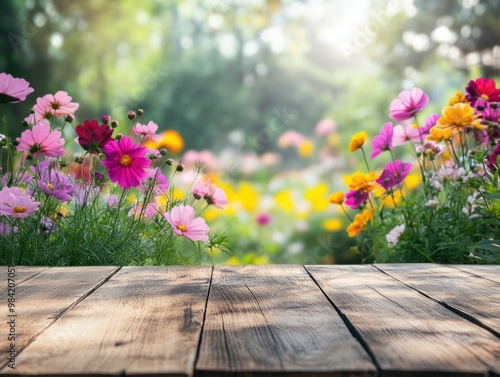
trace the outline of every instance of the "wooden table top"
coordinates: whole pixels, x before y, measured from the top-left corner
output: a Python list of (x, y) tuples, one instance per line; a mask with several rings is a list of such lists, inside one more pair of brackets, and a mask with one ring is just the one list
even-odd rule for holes
[[(447, 266), (432, 264), (407, 264), (403, 265), (311, 266), (287, 265), (254, 266), (148, 267), (15, 267), (15, 293), (8, 290), (8, 267), (1, 267), (0, 310), (0, 374), (58, 376), (92, 375), (181, 376), (331, 376), (426, 375), (481, 376), (500, 374), (500, 266)], [(8, 298), (15, 306), (8, 307)], [(16, 338), (9, 342), (8, 334)]]

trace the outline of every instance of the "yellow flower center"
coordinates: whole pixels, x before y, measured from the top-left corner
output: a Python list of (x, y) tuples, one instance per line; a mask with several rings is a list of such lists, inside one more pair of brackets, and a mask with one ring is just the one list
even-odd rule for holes
[(48, 183), (47, 186), (50, 190), (53, 190), (53, 185), (50, 183)]
[(26, 208), (22, 206), (17, 206), (13, 208), (13, 211), (16, 213), (24, 213), (26, 212)]
[(489, 96), (485, 94), (483, 94), (482, 93), (481, 98), (487, 101), (489, 101)]
[(179, 230), (184, 233), (185, 232), (189, 231), (188, 230), (188, 229), (186, 225), (181, 223), (182, 224), (178, 224), (177, 226), (178, 230)]
[(127, 166), (131, 163), (132, 159), (129, 154), (122, 154), (119, 159), (119, 163), (123, 166)]

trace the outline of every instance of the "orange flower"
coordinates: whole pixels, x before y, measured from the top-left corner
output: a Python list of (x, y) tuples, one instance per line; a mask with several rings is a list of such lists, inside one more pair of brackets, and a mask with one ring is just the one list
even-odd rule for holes
[(448, 129), (440, 128), (436, 126), (435, 126), (430, 129), (430, 133), (426, 138), (426, 140), (431, 141), (440, 142), (449, 140), (452, 136), (452, 131), (449, 127)]
[(349, 236), (350, 237), (354, 237), (367, 227), (366, 226), (371, 219), (372, 219), (374, 214), (374, 210), (365, 209), (361, 214), (356, 215), (356, 216), (353, 222), (348, 226), (346, 230)]
[(456, 104), (443, 108), (443, 115), (437, 122), (435, 127), (452, 130), (452, 132), (463, 132), (467, 128), (479, 129), (480, 130), (484, 128), (480, 123), (480, 119), (478, 119), (478, 115), (474, 113), (474, 109), (467, 103), (456, 103)]
[(365, 174), (360, 172), (356, 172), (351, 176), (347, 178), (347, 185), (350, 190), (368, 192), (372, 191), (375, 187), (374, 181), (378, 178), (374, 173)]
[(363, 131), (360, 132), (353, 135), (349, 144), (348, 149), (351, 152), (357, 151), (358, 149), (362, 148), (367, 139), (367, 134)]
[(451, 106), (452, 106), (457, 103), (467, 103), (467, 101), (465, 97), (461, 92), (457, 91), (454, 97), (450, 98), (449, 101), (448, 105)]
[(179, 153), (183, 149), (184, 145), (183, 140), (181, 136), (177, 131), (173, 130), (168, 130), (159, 135), (157, 141), (150, 140), (145, 143), (145, 147), (155, 149), (166, 148), (169, 153), (175, 154)]
[(343, 192), (339, 191), (340, 192), (333, 193), (329, 196), (328, 201), (332, 204), (336, 204), (341, 205), (344, 201), (344, 196)]

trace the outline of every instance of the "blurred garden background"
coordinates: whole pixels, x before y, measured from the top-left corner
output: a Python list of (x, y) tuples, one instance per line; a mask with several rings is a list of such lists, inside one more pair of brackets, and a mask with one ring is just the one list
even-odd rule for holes
[[(209, 177), (227, 192), (229, 203), (223, 210), (208, 208), (203, 215), (212, 228), (227, 235), (232, 253), (215, 250), (193, 257), (192, 263), (357, 263), (360, 257), (345, 230), (347, 223), (339, 207), (328, 203), (329, 193), (345, 189), (344, 176), (363, 164), (362, 159), (352, 157), (347, 150), (350, 137), (361, 129), (373, 137), (388, 120), (388, 106), (401, 90), (418, 86), (430, 95), (430, 104), (425, 113), (441, 112), (442, 101), (463, 88), (469, 79), (481, 76), (497, 79), (500, 72), (500, 2), (495, 0), (397, 0), (387, 1), (352, 0), (348, 2), (313, 0), (123, 0), (9, 0), (2, 2), (0, 16), (0, 70), (29, 81), (36, 90), (34, 97), (7, 109), (8, 132), (15, 134), (22, 132), (20, 121), (27, 116), (36, 97), (65, 89), (80, 105), (74, 125), (108, 114), (128, 131), (127, 110), (143, 108), (143, 120), (156, 122), (162, 131), (170, 131), (165, 145), (176, 161), (180, 160), (187, 166), (176, 182), (190, 186), (194, 161), (204, 161)], [(406, 182), (409, 189), (420, 184), (416, 174)], [(376, 161), (382, 167), (387, 160)], [(67, 137), (74, 137), (69, 127)]]

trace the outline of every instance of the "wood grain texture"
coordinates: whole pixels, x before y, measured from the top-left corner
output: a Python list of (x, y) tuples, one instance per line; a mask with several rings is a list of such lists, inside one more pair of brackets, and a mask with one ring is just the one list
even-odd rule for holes
[(494, 281), (500, 284), (500, 265), (451, 265), (451, 267), (467, 272), (474, 275)]
[(454, 375), (474, 375), (483, 376), (489, 372), (500, 373), (500, 340), (488, 331), (468, 321), (439, 304), (381, 272), (374, 267), (366, 266), (310, 266), (306, 267), (321, 287), (359, 333), (375, 356), (384, 376), (392, 374), (410, 376), (430, 374), (454, 373)]
[(356, 339), (352, 336), (342, 320), (323, 294), (301, 266), (215, 266), (208, 303), (206, 317), (198, 361), (196, 365), (196, 374), (200, 376), (224, 376), (233, 375), (249, 376), (284, 375), (331, 376), (340, 375), (375, 374), (376, 369), (369, 356)]
[(42, 334), (19, 355), (16, 373), (35, 375), (53, 375), (64, 376), (86, 374), (95, 376), (128, 374), (137, 375), (192, 376), (211, 276), (212, 267), (155, 267), (145, 268), (127, 267), (122, 269), (108, 281)]
[[(17, 287), (19, 285), (40, 273), (49, 269), (51, 267), (33, 267), (15, 266), (15, 277), (14, 279)], [(0, 280), (3, 284), (3, 282), (7, 282), (8, 272), (8, 266), (0, 266)], [(2, 290), (0, 293), (0, 298), (5, 296), (6, 292)]]
[[(54, 267), (41, 272), (35, 276), (23, 282), (20, 286), (16, 287), (16, 301), (15, 305), (16, 323), (16, 346), (17, 352), (21, 351), (41, 333), (51, 325), (69, 308), (77, 303), (105, 280), (111, 274), (116, 271), (118, 267)], [(6, 355), (10, 343), (4, 335), (8, 333), (8, 326), (6, 318), (6, 304), (2, 301), (2, 314), (5, 313), (0, 322), (0, 351), (2, 355)], [(6, 358), (2, 357), (0, 361), (0, 368), (7, 364)]]
[(457, 269), (445, 266), (432, 264), (425, 265), (419, 264), (399, 264), (397, 265), (375, 265), (381, 270), (424, 294), (466, 314), (487, 327), (500, 337), (500, 284)]

